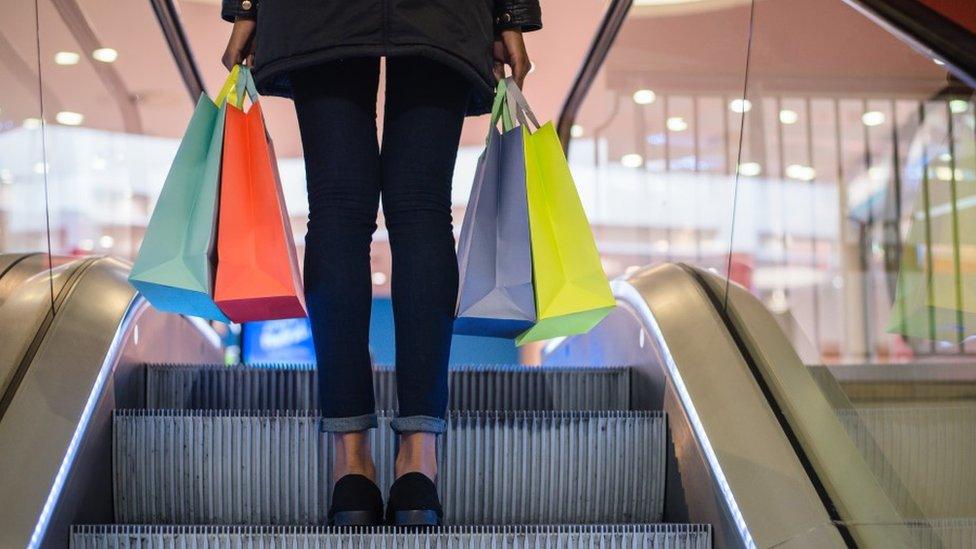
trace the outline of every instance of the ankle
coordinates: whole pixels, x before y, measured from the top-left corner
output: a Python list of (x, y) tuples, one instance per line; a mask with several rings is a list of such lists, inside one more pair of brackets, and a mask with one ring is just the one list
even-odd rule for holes
[(352, 433), (338, 433), (334, 435), (334, 446), (335, 458), (333, 468), (333, 477), (336, 481), (346, 475), (355, 474), (364, 476), (374, 482), (376, 481), (376, 471), (371, 454), (368, 436), (365, 432), (354, 432)]
[(437, 472), (436, 445), (436, 435), (429, 433), (416, 432), (402, 435), (400, 439), (400, 443), (395, 462), (395, 477), (398, 478), (410, 472), (420, 472), (432, 480), (436, 480)]

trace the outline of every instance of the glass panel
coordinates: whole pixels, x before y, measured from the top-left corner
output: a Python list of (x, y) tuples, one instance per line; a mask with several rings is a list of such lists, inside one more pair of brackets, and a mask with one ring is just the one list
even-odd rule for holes
[(41, 252), (48, 254), (48, 236), (45, 212), (46, 196), (45, 165), (41, 108), (37, 32), (34, 2), (16, 2), (4, 7), (4, 14), (0, 21), (0, 253)]
[(108, 254), (133, 260), (193, 105), (148, 2), (41, 2), (40, 6), (42, 77), (45, 85), (44, 108), (50, 119), (46, 134), (49, 175), (52, 252), (65, 255)]
[[(752, 277), (736, 280), (765, 303), (835, 408), (842, 425), (897, 511), (913, 533), (943, 540), (947, 547), (973, 533), (966, 521), (976, 516), (976, 463), (970, 457), (976, 441), (976, 363), (971, 356), (976, 332), (976, 218), (971, 213), (976, 194), (976, 147), (973, 92), (945, 69), (941, 61), (924, 56), (839, 0), (785, 0), (756, 3), (746, 99), (752, 107), (746, 113), (742, 154), (744, 170), (738, 184), (732, 254), (752, 266)], [(885, 533), (905, 526), (878, 525)]]
[(637, 1), (633, 5), (576, 118), (568, 155), (585, 207), (593, 225), (608, 276), (615, 277), (659, 261), (682, 261), (726, 275), (731, 267), (732, 279), (746, 281), (749, 277), (748, 257), (729, 254), (733, 184), (738, 147), (749, 18), (748, 1), (670, 3)]

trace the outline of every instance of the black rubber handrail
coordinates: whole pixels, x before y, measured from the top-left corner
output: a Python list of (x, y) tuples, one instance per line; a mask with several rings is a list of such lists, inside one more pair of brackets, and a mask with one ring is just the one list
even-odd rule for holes
[(178, 69), (190, 95), (191, 101), (194, 105), (205, 91), (205, 86), (185, 33), (178, 13), (172, 0), (149, 0)]
[(946, 67), (957, 77), (971, 87), (976, 88), (976, 35), (938, 12), (925, 5), (919, 0), (843, 0), (848, 4), (893, 34), (922, 52), (945, 63)]
[(586, 97), (595, 78), (601, 67), (621, 28), (632, 5), (633, 0), (611, 0), (571, 87), (560, 113), (557, 124), (557, 132), (563, 147), (564, 151), (568, 151), (569, 142), (571, 138), (571, 130), (583, 101)]

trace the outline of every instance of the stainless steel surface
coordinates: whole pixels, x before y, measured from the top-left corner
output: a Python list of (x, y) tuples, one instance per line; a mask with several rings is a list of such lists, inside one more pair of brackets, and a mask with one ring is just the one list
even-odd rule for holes
[(679, 266), (668, 264), (642, 270), (613, 284), (619, 308), (590, 334), (566, 339), (548, 355), (581, 363), (597, 358), (610, 361), (621, 355), (633, 359), (635, 392), (639, 387), (652, 388), (651, 401), (662, 400), (673, 439), (673, 468), (669, 471), (667, 513), (685, 513), (689, 522), (712, 523), (716, 547), (770, 547), (783, 543), (791, 547), (845, 547), (805, 470), (716, 310), (693, 277)]
[[(57, 278), (71, 272), (70, 282), (63, 285), (62, 297), (19, 382), (0, 421), (0, 493), (16, 496), (16, 504), (0, 506), (0, 547), (48, 546), (65, 547), (71, 523), (111, 520), (110, 455), (110, 411), (117, 402), (139, 397), (130, 390), (132, 368), (146, 360), (217, 360), (221, 353), (199, 329), (181, 318), (156, 312), (136, 296), (127, 282), (128, 264), (111, 258), (72, 259), (54, 258)], [(32, 299), (50, 301), (50, 293), (38, 289), (28, 296), (15, 291), (3, 306)], [(8, 338), (11, 327), (5, 324), (2, 333)], [(171, 337), (181, 339), (181, 345), (173, 346)], [(28, 330), (22, 336), (35, 338)], [(44, 272), (35, 276), (46, 279)]]
[[(449, 374), (450, 399), (449, 408), (453, 410), (613, 410), (630, 409), (630, 370), (625, 367), (545, 367), (510, 365), (453, 365)], [(274, 365), (255, 367), (234, 367), (211, 365), (162, 365), (148, 365), (146, 384), (148, 408), (263, 410), (309, 410), (318, 408), (317, 373), (311, 365)], [(396, 410), (395, 374), (391, 367), (374, 368), (373, 378), (377, 409)]]
[[(565, 412), (451, 412), (447, 434), (440, 439), (438, 487), (444, 504), (446, 524), (592, 524), (659, 521), (662, 514), (665, 440), (664, 417), (658, 412), (601, 411)], [(133, 410), (116, 412), (115, 427), (116, 520), (123, 523), (230, 524), (324, 524), (330, 496), (331, 444), (317, 429), (317, 418), (303, 413), (243, 414), (238, 412)], [(386, 414), (370, 435), (381, 488), (387, 492), (393, 473), (393, 437)]]
[(709, 549), (710, 533), (708, 526), (667, 524), (656, 525), (537, 526), (445, 527), (433, 532), (422, 532), (392, 528), (372, 528), (359, 530), (312, 527), (249, 527), (245, 528), (196, 526), (186, 527), (134, 526), (79, 527), (73, 535), (73, 548), (78, 549), (156, 548), (191, 547), (270, 549), (406, 548), (431, 547), (449, 549), (503, 547), (526, 549), (565, 549), (581, 547), (638, 547), (646, 549)]

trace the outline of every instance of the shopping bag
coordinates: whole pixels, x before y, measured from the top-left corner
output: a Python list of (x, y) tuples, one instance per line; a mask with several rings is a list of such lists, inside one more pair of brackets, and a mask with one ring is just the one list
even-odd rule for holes
[(163, 311), (201, 317), (212, 320), (229, 321), (212, 299), (214, 279), (216, 232), (220, 169), (224, 134), (223, 130), (228, 96), (234, 95), (240, 69), (234, 67), (217, 97), (213, 100), (202, 94), (195, 108), (164, 183), (130, 274), (129, 281), (156, 308)]
[[(214, 298), (221, 310), (234, 322), (304, 317), (306, 313), (303, 291), (295, 246), (285, 205), (273, 146), (265, 127), (260, 101), (249, 69), (242, 66), (238, 86), (238, 104), (227, 106), (225, 126), (217, 247), (218, 259)], [(251, 106), (245, 113), (243, 106), (245, 95), (251, 98)]]
[[(524, 143), (526, 181), (537, 319), (536, 325), (516, 337), (517, 344), (587, 332), (609, 314), (615, 304), (590, 228), (559, 140), (551, 121), (541, 127), (514, 81), (508, 78), (506, 95), (512, 110), (521, 124)], [(530, 125), (537, 129), (530, 132)]]
[(914, 211), (906, 240), (903, 245), (894, 301), (888, 327), (889, 332), (922, 339), (960, 343), (965, 339), (976, 334), (976, 212), (968, 204), (976, 203), (976, 184), (962, 180), (949, 182), (931, 181), (919, 191), (926, 194)]
[[(535, 322), (535, 308), (525, 180), (525, 168), (522, 133), (520, 128), (514, 128), (505, 100), (506, 82), (500, 81), (497, 89), (486, 147), (478, 161), (475, 178), (460, 234), (458, 250), (459, 274), (459, 296), (454, 331), (458, 334), (513, 338), (530, 327)], [(496, 127), (501, 118), (505, 132), (499, 133)]]

